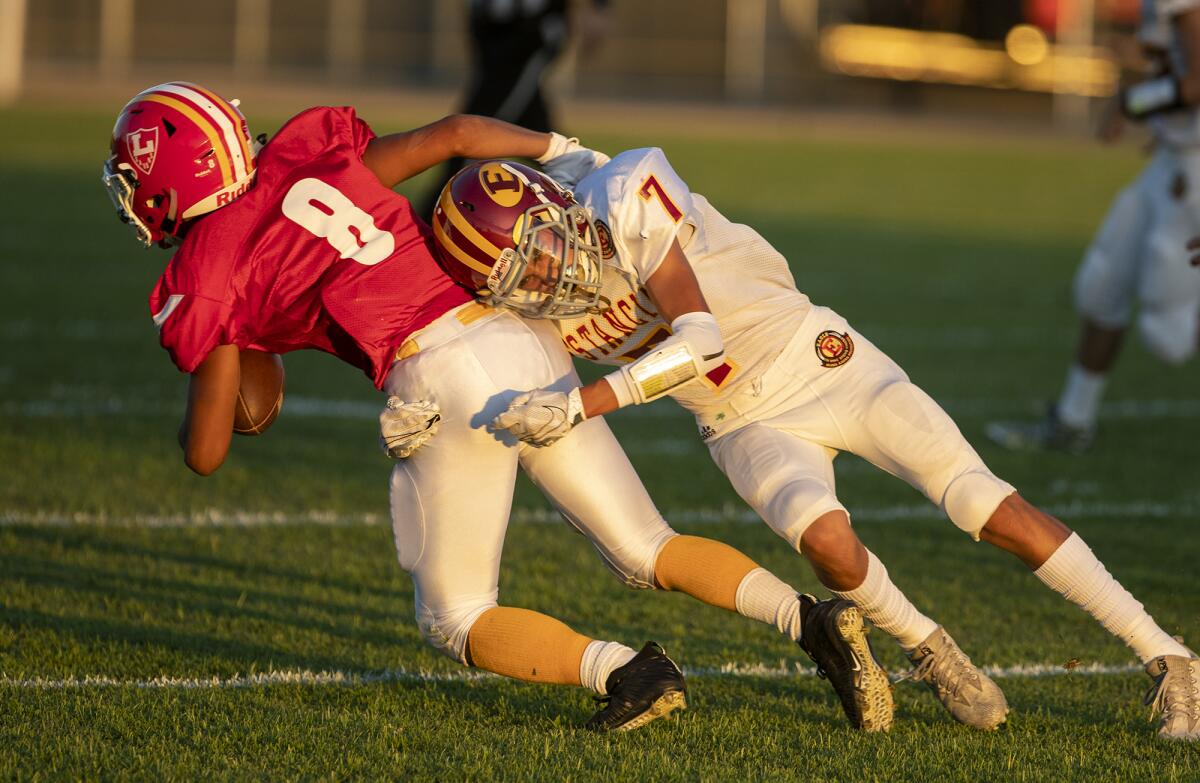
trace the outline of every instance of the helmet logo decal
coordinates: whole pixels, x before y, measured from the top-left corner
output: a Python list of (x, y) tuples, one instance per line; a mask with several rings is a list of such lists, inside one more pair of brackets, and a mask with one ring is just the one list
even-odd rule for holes
[(491, 162), (482, 166), (479, 171), (479, 181), (485, 193), (498, 205), (506, 208), (514, 206), (520, 202), (524, 192), (524, 184), (518, 176), (511, 171), (504, 164), (497, 162)]
[(158, 127), (142, 128), (129, 132), (126, 136), (126, 143), (131, 158), (139, 170), (144, 174), (149, 175), (154, 166), (158, 144)]

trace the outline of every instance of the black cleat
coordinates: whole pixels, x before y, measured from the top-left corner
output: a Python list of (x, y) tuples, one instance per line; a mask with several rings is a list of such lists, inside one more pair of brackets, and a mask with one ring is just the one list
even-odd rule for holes
[(816, 664), (819, 675), (830, 682), (841, 701), (845, 713), (853, 726), (866, 731), (887, 731), (893, 723), (894, 707), (890, 679), (874, 656), (860, 612), (852, 602), (844, 599), (817, 600), (812, 594), (800, 595), (802, 634), (799, 645)]
[(1015, 451), (1056, 451), (1074, 455), (1082, 455), (1090, 449), (1096, 437), (1096, 426), (1078, 427), (1067, 424), (1059, 417), (1055, 406), (1051, 405), (1043, 419), (1028, 421), (993, 421), (986, 425), (985, 432), (989, 439), (1007, 449)]
[(648, 641), (639, 653), (626, 664), (612, 671), (606, 681), (607, 695), (595, 699), (605, 704), (586, 724), (586, 728), (601, 731), (627, 731), (669, 714), (674, 710), (686, 708), (686, 687), (682, 672), (657, 643)]

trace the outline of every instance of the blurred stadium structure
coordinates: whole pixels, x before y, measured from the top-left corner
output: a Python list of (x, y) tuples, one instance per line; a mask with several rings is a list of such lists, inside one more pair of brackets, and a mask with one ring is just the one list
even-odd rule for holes
[[(1120, 76), (1116, 47), (1137, 22), (1138, 0), (654, 0), (612, 0), (612, 31), (603, 49), (585, 66), (570, 55), (557, 75), (559, 91), (580, 97), (707, 101), (800, 106), (883, 106), (893, 109), (1014, 113), (1076, 126), (1087, 118), (1089, 99), (1112, 94)], [(466, 0), (206, 0), (197, 4), (169, 0), (0, 0), (0, 102), (16, 98), (25, 86), (86, 74), (88, 84), (158, 74), (171, 65), (173, 73), (198, 73), (238, 83), (296, 81), (439, 90), (458, 89), (466, 72), (464, 18)]]

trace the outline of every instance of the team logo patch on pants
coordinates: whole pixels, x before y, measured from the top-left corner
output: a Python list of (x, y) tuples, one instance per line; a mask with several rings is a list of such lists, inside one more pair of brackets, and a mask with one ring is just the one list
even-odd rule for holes
[(841, 366), (851, 359), (854, 351), (854, 344), (848, 333), (838, 333), (832, 330), (825, 330), (818, 335), (815, 342), (816, 353), (823, 366), (829, 368)]

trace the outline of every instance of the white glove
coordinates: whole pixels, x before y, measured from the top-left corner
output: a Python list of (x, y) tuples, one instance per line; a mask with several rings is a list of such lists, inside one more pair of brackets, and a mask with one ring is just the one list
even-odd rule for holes
[(387, 405), (380, 415), (380, 445), (387, 455), (395, 459), (407, 458), (436, 434), (441, 421), (440, 410), (436, 403), (424, 400), (405, 402), (400, 397), (390, 396), (387, 401)]
[(507, 410), (496, 417), (488, 427), (494, 432), (507, 430), (523, 441), (539, 447), (550, 445), (563, 437), (576, 425), (585, 419), (579, 387), (567, 393), (538, 389), (518, 395), (510, 404)]
[(550, 144), (544, 154), (536, 159), (546, 174), (567, 190), (573, 190), (581, 179), (611, 160), (609, 156), (579, 145), (577, 138), (567, 138), (557, 133), (552, 133)]

